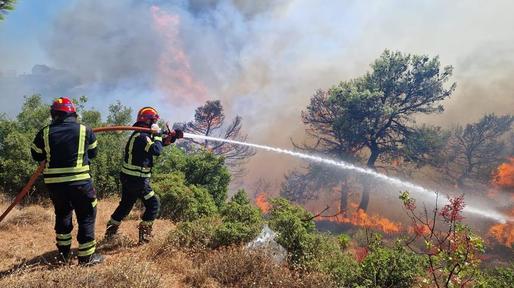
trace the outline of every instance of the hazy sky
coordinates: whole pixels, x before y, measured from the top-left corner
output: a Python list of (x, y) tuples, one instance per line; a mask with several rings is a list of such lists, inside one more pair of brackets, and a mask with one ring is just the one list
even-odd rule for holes
[[(368, 70), (370, 64), (385, 49), (440, 57), (442, 64), (454, 66), (455, 94), (445, 103), (446, 111), (441, 115), (419, 118), (424, 121), (444, 126), (476, 120), (485, 113), (514, 113), (514, 16), (514, 1), (406, 1), (320, 1), (302, 0), (254, 1), (250, 0), (234, 1), (123, 1), (79, 0), (63, 1), (19, 0), (16, 7), (0, 25), (0, 111), (14, 115), (19, 109), (23, 95), (42, 92), (47, 99), (64, 95), (88, 95), (94, 107), (101, 110), (117, 99), (136, 109), (142, 105), (155, 105), (170, 122), (191, 119), (195, 107), (210, 99), (221, 99), (229, 116), (237, 114), (243, 116), (245, 128), (252, 142), (290, 147), (290, 138), (299, 139), (304, 134), (299, 115), (316, 89), (326, 89), (340, 81), (358, 77)], [(291, 165), (288, 159), (260, 152), (251, 162), (249, 172), (256, 176), (282, 176)]]

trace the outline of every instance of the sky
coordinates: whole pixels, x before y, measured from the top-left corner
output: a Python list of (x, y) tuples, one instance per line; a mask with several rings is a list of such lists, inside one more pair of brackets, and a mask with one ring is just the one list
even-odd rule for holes
[[(76, 97), (85, 94), (89, 99), (89, 105), (101, 111), (106, 111), (108, 105), (118, 100), (137, 111), (140, 106), (154, 105), (169, 122), (186, 121), (193, 118), (194, 108), (209, 100), (222, 100), (228, 119), (240, 114), (243, 118), (243, 126), (251, 142), (291, 148), (291, 139), (300, 140), (305, 136), (300, 116), (316, 89), (327, 89), (341, 81), (358, 77), (369, 70), (369, 66), (385, 49), (440, 57), (441, 64), (454, 66), (452, 81), (457, 83), (456, 92), (444, 103), (445, 111), (439, 115), (419, 117), (419, 121), (447, 127), (475, 121), (486, 113), (514, 113), (514, 16), (514, 2), (506, 0), (481, 1), (477, 0), (364, 1), (334, 0), (319, 1), (303, 0), (229, 0), (125, 1), (77, 0), (65, 1), (19, 0), (14, 11), (10, 12), (0, 26), (0, 111), (12, 116), (19, 111), (24, 96), (40, 92), (46, 100), (65, 95)], [(248, 163), (248, 171), (252, 178), (279, 179), (299, 162), (284, 156), (259, 153)]]

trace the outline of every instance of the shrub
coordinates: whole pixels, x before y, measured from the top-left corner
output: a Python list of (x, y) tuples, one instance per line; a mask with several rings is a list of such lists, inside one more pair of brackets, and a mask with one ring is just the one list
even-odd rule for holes
[(165, 149), (163, 155), (157, 159), (154, 173), (170, 173), (174, 171), (181, 171), (185, 176), (185, 185), (194, 185), (198, 187), (205, 188), (211, 194), (214, 201), (219, 208), (223, 206), (227, 196), (228, 186), (230, 182), (230, 175), (224, 163), (224, 159), (209, 152), (203, 150), (192, 152), (187, 155), (179, 148), (175, 146), (170, 149)]
[(338, 241), (341, 248), (341, 249), (345, 250), (344, 249), (348, 248), (349, 245), (351, 240), (350, 236), (346, 234), (343, 233), (338, 236)]
[(201, 250), (212, 247), (212, 240), (218, 227), (222, 224), (221, 218), (217, 215), (214, 216), (201, 218), (191, 221), (179, 223), (176, 230), (172, 231), (167, 239), (167, 243), (177, 248), (190, 248), (194, 250)]
[(270, 217), (269, 223), (271, 228), (278, 233), (277, 242), (285, 248), (289, 254), (290, 262), (295, 265), (301, 265), (310, 257), (309, 253), (313, 248), (313, 236), (312, 234), (315, 230), (315, 226), (312, 220), (312, 214), (301, 207), (293, 204), (282, 198), (270, 199), (271, 209), (269, 213)]
[(251, 205), (246, 193), (244, 190), (239, 190), (234, 196), (231, 201), (222, 208), (221, 213), (223, 224), (216, 230), (214, 242), (214, 246), (224, 246), (249, 242), (257, 236), (262, 227), (262, 217), (259, 209)]
[(398, 245), (393, 248), (383, 247), (378, 245), (374, 245), (367, 256), (361, 264), (362, 273), (361, 274), (361, 283), (367, 287), (412, 287), (417, 277), (422, 275), (423, 269), (422, 261), (420, 257), (413, 253), (408, 251), (403, 247)]
[(214, 215), (217, 211), (217, 208), (211, 196), (206, 189), (194, 186), (195, 185), (186, 185), (184, 176), (180, 171), (168, 174), (160, 175), (155, 178), (152, 185), (154, 190), (161, 197), (161, 216), (176, 221), (190, 221), (198, 219), (202, 217)]
[(480, 283), (475, 283), (475, 287), (492, 288), (509, 288), (513, 286), (514, 280), (514, 263), (510, 263), (511, 265), (503, 267), (499, 267), (489, 270), (482, 274)]

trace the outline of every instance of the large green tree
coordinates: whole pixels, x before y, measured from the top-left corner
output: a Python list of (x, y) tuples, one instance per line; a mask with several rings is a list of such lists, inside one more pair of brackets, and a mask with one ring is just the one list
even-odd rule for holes
[[(455, 83), (447, 84), (452, 74), (452, 66), (441, 67), (438, 57), (419, 56), (386, 50), (371, 66), (371, 71), (360, 77), (342, 82), (326, 91), (318, 91), (313, 97), (310, 104), (302, 115), (303, 122), (308, 126), (308, 132), (315, 140), (316, 145), (304, 148), (329, 154), (343, 159), (363, 157), (366, 166), (371, 169), (376, 169), (377, 160), (399, 153), (411, 137), (416, 137), (420, 133), (415, 124), (414, 117), (420, 114), (429, 114), (443, 111), (441, 101), (449, 97), (456, 87)], [(363, 191), (359, 208), (366, 210), (368, 206), (370, 187), (369, 182), (363, 179)]]

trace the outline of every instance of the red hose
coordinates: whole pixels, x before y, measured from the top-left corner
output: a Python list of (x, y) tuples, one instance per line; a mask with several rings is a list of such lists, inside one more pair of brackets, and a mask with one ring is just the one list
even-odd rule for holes
[[(0, 223), (14, 207), (21, 202), (22, 199), (24, 198), (39, 176), (43, 171), (45, 167), (45, 161), (43, 161), (32, 175), (27, 183), (17, 195), (13, 202), (0, 217)], [(153, 131), (149, 128), (138, 127), (128, 126), (110, 126), (104, 127), (93, 128), (93, 132), (97, 132), (119, 131), (132, 131), (149, 132)]]

